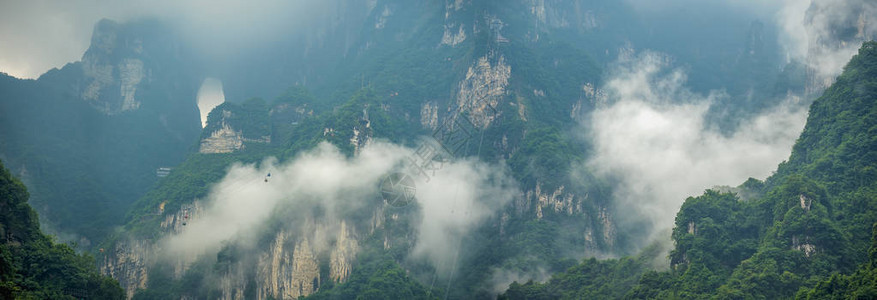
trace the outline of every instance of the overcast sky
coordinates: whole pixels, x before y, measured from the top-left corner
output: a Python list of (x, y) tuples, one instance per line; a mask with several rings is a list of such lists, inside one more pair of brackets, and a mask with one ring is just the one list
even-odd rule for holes
[(1, 0), (0, 5), (0, 71), (21, 78), (35, 78), (54, 67), (61, 67), (66, 63), (78, 61), (89, 45), (92, 30), (95, 23), (104, 17), (122, 22), (143, 17), (156, 17), (173, 23), (184, 34), (211, 42), (224, 41), (234, 45), (244, 44), (269, 37), (278, 30), (285, 30), (300, 24), (308, 17), (323, 12), (315, 6), (326, 7), (325, 3), (334, 1), (283, 0), (262, 0), (256, 5), (246, 1), (218, 0), (135, 0), (125, 1), (103, 0)]

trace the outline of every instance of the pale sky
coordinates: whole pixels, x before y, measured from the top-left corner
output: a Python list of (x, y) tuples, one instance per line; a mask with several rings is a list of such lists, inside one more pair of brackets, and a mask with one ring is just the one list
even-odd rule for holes
[(168, 21), (194, 41), (204, 44), (242, 45), (263, 40), (280, 30), (289, 30), (315, 14), (299, 12), (311, 12), (329, 1), (287, 0), (269, 0), (256, 2), (225, 0), (198, 0), (186, 1), (164, 0), (135, 0), (125, 1), (103, 0), (1, 0), (0, 5), (0, 71), (21, 78), (35, 78), (53, 68), (60, 68), (66, 63), (78, 61), (89, 45), (93, 27), (102, 17), (122, 22), (143, 17), (158, 18)]

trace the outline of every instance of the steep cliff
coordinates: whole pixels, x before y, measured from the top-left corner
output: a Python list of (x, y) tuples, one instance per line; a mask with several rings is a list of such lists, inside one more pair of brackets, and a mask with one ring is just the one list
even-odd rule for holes
[(271, 143), (270, 113), (266, 104), (261, 99), (250, 99), (242, 104), (224, 103), (214, 108), (208, 116), (207, 126), (203, 129), (199, 153), (228, 153), (243, 149), (246, 142), (253, 143)]
[[(416, 234), (421, 207), (363, 210), (363, 216), (342, 218), (329, 225), (319, 218), (324, 210), (306, 211), (310, 220), (268, 218), (254, 245), (223, 245), (218, 254), (186, 259), (171, 272), (172, 282), (210, 282), (181, 288), (154, 276), (147, 281), (147, 291), (170, 288), (173, 296), (197, 297), (217, 292), (224, 299), (319, 296), (321, 291), (364, 293), (363, 284), (346, 284), (361, 271), (376, 278), (414, 279), (449, 298), (491, 297), (513, 278), (543, 278), (549, 273), (565, 270), (582, 257), (628, 254), (632, 247), (627, 233), (618, 228), (619, 217), (611, 200), (611, 183), (597, 179), (585, 168), (574, 170), (586, 157), (590, 146), (576, 136), (581, 123), (596, 106), (606, 104), (610, 96), (601, 91), (601, 66), (640, 47), (636, 42), (654, 42), (652, 37), (632, 36), (607, 41), (603, 38), (621, 28), (619, 18), (632, 12), (617, 1), (410, 1), (378, 0), (352, 4), (327, 3), (332, 12), (292, 42), (278, 42), (279, 47), (259, 54), (280, 52), (284, 55), (242, 61), (259, 63), (229, 70), (256, 70), (260, 72), (228, 72), (221, 78), (231, 100), (257, 95), (274, 96), (279, 87), (295, 86), (270, 103), (228, 103), (215, 109), (201, 135), (200, 150), (141, 201), (128, 226), (135, 241), (149, 238), (137, 235), (159, 225), (139, 221), (140, 214), (161, 202), (188, 203), (209, 193), (207, 186), (220, 180), (234, 162), (262, 165), (266, 156), (287, 162), (324, 140), (336, 145), (345, 156), (357, 157), (368, 144), (380, 139), (422, 151), (427, 142), (441, 145), (453, 157), (429, 162), (475, 161), (507, 167), (516, 181), (509, 205), (491, 208), (491, 213), (465, 233), (452, 233), (457, 244), (449, 243), (445, 252), (455, 254), (438, 264), (410, 254), (412, 245), (425, 238)], [(707, 50), (705, 55), (687, 57), (700, 62), (715, 59)], [(138, 287), (143, 277), (132, 276), (125, 286)], [(453, 217), (470, 213), (458, 208), (448, 210)], [(364, 202), (374, 200), (362, 195), (344, 195)], [(266, 80), (246, 74), (273, 74)], [(242, 252), (258, 256), (248, 261)], [(155, 239), (173, 232), (165, 230)], [(314, 90), (314, 97), (301, 91)]]
[(91, 45), (80, 61), (49, 71), (36, 80), (20, 80), (3, 76), (0, 92), (0, 138), (0, 154), (16, 172), (28, 175), (23, 178), (33, 194), (32, 203), (41, 214), (47, 230), (67, 239), (75, 240), (82, 249), (91, 249), (110, 233), (113, 226), (121, 224), (128, 206), (145, 193), (157, 179), (156, 169), (170, 167), (182, 161), (201, 131), (194, 118), (197, 114), (195, 99), (199, 79), (197, 65), (173, 32), (157, 21), (141, 21), (122, 24), (103, 19), (95, 25)]
[[(736, 189), (737, 193), (708, 190), (703, 195), (687, 198), (676, 216), (669, 270), (654, 269), (652, 259), (644, 260), (654, 249), (646, 248), (640, 257), (598, 262), (594, 260), (586, 261), (542, 283), (513, 284), (500, 299), (523, 299), (535, 297), (562, 298), (580, 298), (584, 297), (649, 299), (662, 298), (820, 298), (843, 299), (853, 297), (869, 298), (874, 295), (874, 227), (877, 222), (877, 196), (874, 192), (875, 143), (871, 132), (877, 122), (877, 76), (877, 43), (871, 41), (864, 44), (846, 66), (842, 75), (811, 105), (807, 125), (796, 143), (788, 161), (780, 164), (775, 174), (763, 182), (751, 178)], [(737, 194), (749, 197), (742, 200)]]
[[(256, 252), (254, 261), (247, 260), (248, 256), (240, 253), (242, 245), (228, 244), (218, 255), (218, 266), (206, 272), (195, 267), (205, 261), (213, 261), (209, 258), (194, 256), (189, 257), (175, 256), (169, 261), (165, 246), (166, 238), (184, 232), (193, 222), (197, 222), (204, 209), (200, 201), (194, 201), (175, 211), (159, 212), (154, 216), (159, 222), (160, 230), (151, 238), (132, 237), (116, 241), (112, 247), (100, 252), (100, 271), (118, 280), (126, 290), (129, 299), (139, 290), (150, 288), (150, 274), (155, 274), (156, 265), (170, 264), (169, 273), (160, 275), (178, 279), (190, 276), (213, 278), (209, 287), (224, 299), (294, 299), (314, 293), (327, 281), (341, 285), (350, 277), (360, 246), (371, 234), (360, 235), (356, 232), (373, 232), (383, 229), (384, 212), (378, 209), (367, 220), (361, 221), (342, 220), (337, 224), (305, 215), (306, 219), (300, 228), (264, 233), (266, 237), (270, 236), (270, 241), (251, 251)], [(193, 291), (177, 291), (185, 295)]]
[(807, 78), (806, 93), (811, 94), (819, 93), (831, 85), (837, 75), (841, 72), (841, 68), (864, 42), (877, 39), (877, 4), (870, 1), (854, 0), (839, 4), (822, 1), (813, 1), (808, 8), (804, 17), (804, 24), (808, 40), (806, 58), (806, 62), (809, 68), (806, 73)]

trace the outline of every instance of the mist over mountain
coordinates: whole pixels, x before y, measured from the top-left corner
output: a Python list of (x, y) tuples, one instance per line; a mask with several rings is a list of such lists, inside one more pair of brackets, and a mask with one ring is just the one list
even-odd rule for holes
[(832, 86), (811, 105), (806, 127), (796, 143), (789, 159), (780, 164), (776, 172), (764, 181), (751, 178), (736, 188), (719, 187), (705, 191), (702, 195), (685, 199), (676, 217), (672, 234), (673, 248), (670, 254), (670, 269), (649, 269), (656, 256), (656, 249), (647, 249), (635, 257), (601, 261), (587, 260), (543, 283), (515, 283), (499, 299), (545, 299), (603, 297), (648, 299), (661, 298), (792, 298), (838, 299), (874, 297), (874, 252), (877, 247), (873, 190), (874, 140), (864, 129), (874, 127), (875, 91), (874, 86), (877, 57), (877, 43), (872, 41), (864, 44)]
[(167, 27), (151, 20), (124, 25), (105, 19), (94, 26), (92, 45), (79, 61), (46, 73), (36, 80), (19, 80), (3, 75), (2, 102), (2, 157), (21, 179), (31, 187), (33, 205), (41, 214), (50, 231), (74, 240), (89, 248), (113, 230), (123, 219), (129, 205), (149, 189), (155, 181), (157, 168), (172, 166), (181, 162), (199, 132), (197, 109), (193, 100), (200, 82), (192, 75), (195, 71), (188, 59), (189, 54)]
[[(117, 280), (129, 298), (137, 299), (448, 298), (706, 297), (718, 291), (729, 297), (784, 297), (815, 295), (834, 272), (852, 294), (864, 274), (874, 208), (867, 184), (873, 159), (868, 152), (872, 42), (877, 36), (877, 5), (866, 0), (777, 1), (581, 1), (575, 0), (270, 1), (253, 5), (222, 1), (105, 3), (93, 10), (61, 4), (4, 3), (4, 10), (55, 16), (72, 26), (91, 19), (91, 38), (79, 59), (29, 80), (0, 74), (0, 160), (27, 185), (44, 229), (81, 251), (95, 255), (99, 271)], [(19, 47), (0, 45), (0, 71), (24, 70), (21, 64), (7, 63), (35, 46), (21, 42)], [(50, 21), (12, 35), (9, 40), (28, 40), (28, 34), (56, 26)]]

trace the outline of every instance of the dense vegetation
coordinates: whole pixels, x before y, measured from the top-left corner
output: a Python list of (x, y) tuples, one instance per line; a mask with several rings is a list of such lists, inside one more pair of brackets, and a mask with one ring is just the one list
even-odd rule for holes
[[(627, 232), (589, 232), (604, 230), (597, 215), (611, 208), (609, 185), (585, 171), (571, 175), (570, 166), (581, 164), (589, 155), (588, 143), (574, 137), (582, 119), (598, 102), (586, 95), (583, 84), (599, 88), (607, 62), (632, 45), (665, 51), (692, 72), (693, 91), (727, 87), (731, 97), (721, 98), (720, 109), (739, 109), (724, 116), (755, 112), (773, 102), (764, 99), (773, 92), (784, 94), (800, 81), (801, 69), (787, 68), (775, 87), (771, 85), (778, 59), (771, 43), (742, 45), (744, 40), (765, 41), (761, 25), (720, 11), (721, 22), (703, 17), (698, 26), (689, 26), (693, 17), (683, 11), (643, 22), (632, 8), (613, 0), (587, 3), (555, 1), (554, 11), (587, 9), (587, 14), (565, 15), (572, 26), (549, 24), (537, 19), (529, 1), (470, 1), (455, 9), (435, 1), (370, 1), (369, 16), (356, 16), (367, 4), (349, 4), (343, 17), (303, 39), (283, 37), (250, 58), (219, 67), (229, 101), (211, 112), (202, 139), (227, 123), (247, 139), (243, 150), (224, 154), (196, 154), (197, 121), (163, 124), (170, 113), (192, 113), (193, 87), (199, 69), (181, 62), (185, 57), (148, 49), (145, 64), (155, 67), (154, 79), (140, 85), (137, 98), (144, 100), (142, 110), (105, 117), (77, 97), (80, 91), (66, 89), (80, 80), (81, 62), (50, 72), (38, 81), (24, 81), (0, 75), (0, 127), (0, 152), (16, 163), (9, 166), (40, 193), (33, 203), (46, 212), (48, 222), (88, 238), (108, 250), (117, 241), (128, 238), (155, 241), (163, 234), (160, 223), (183, 205), (205, 196), (233, 163), (258, 163), (271, 155), (284, 162), (326, 140), (348, 155), (354, 155), (353, 132), (411, 147), (435, 130), (420, 122), (425, 104), (435, 107), (440, 124), (457, 104), (459, 88), (478, 59), (485, 58), (494, 68), (502, 61), (513, 70), (496, 109), (499, 113), (491, 126), (475, 135), (459, 155), (507, 165), (523, 191), (552, 192), (557, 189), (583, 197), (579, 213), (571, 214), (547, 209), (536, 218), (534, 206), (507, 207), (468, 235), (462, 236), (459, 261), (451, 277), (437, 275), (434, 266), (406, 259), (410, 247), (400, 246), (386, 252), (382, 243), (364, 242), (349, 281), (337, 285), (325, 277), (316, 298), (350, 298), (354, 295), (379, 298), (486, 298), (495, 295), (487, 286), (496, 269), (528, 275), (573, 270), (546, 283), (514, 284), (507, 297), (622, 297), (635, 285), (641, 293), (661, 292), (660, 286), (686, 274), (710, 277), (690, 295), (721, 286), (743, 260), (758, 252), (762, 238), (770, 234), (760, 208), (736, 200), (733, 195), (713, 193), (691, 200), (683, 219), (695, 221), (703, 234), (694, 237), (673, 233), (683, 245), (673, 254), (677, 272), (649, 272), (654, 253), (608, 261), (588, 260), (576, 267), (574, 257), (603, 251), (623, 253), (630, 241)], [(242, 255), (229, 244), (215, 257), (201, 258), (180, 277), (168, 266), (157, 264), (149, 269), (149, 288), (136, 293), (138, 299), (218, 297), (220, 290), (213, 278)], [(834, 218), (838, 205), (830, 204), (819, 180), (801, 177), (782, 198), (794, 194), (798, 185), (814, 193), (813, 216)], [(466, 30), (468, 37), (458, 45), (439, 44), (439, 37), (450, 28)], [(862, 241), (837, 239), (836, 223), (822, 224), (830, 230), (826, 236), (812, 236), (820, 242), (863, 245)], [(409, 244), (410, 224), (385, 225), (398, 239), (391, 244)], [(797, 221), (775, 234), (790, 238), (810, 228)], [(849, 272), (861, 258), (845, 263), (845, 254), (825, 253), (826, 264), (846, 263)], [(761, 195), (783, 182), (753, 182), (746, 190)], [(174, 169), (167, 178), (155, 178), (154, 169), (172, 165)], [(175, 41), (144, 39), (147, 48), (171, 44)], [(600, 27), (586, 27), (592, 12), (599, 16)], [(288, 90), (270, 102), (249, 96), (268, 98), (292, 84)], [(669, 19), (672, 31), (651, 30)], [(124, 220), (124, 231), (110, 232)], [(696, 47), (680, 39), (699, 39)], [(255, 297), (252, 283), (244, 296)], [(603, 237), (591, 240), (582, 231)], [(427, 289), (422, 283), (439, 281)], [(270, 142), (255, 141), (270, 135)]]
[(244, 139), (261, 139), (270, 135), (270, 125), (268, 105), (260, 98), (251, 98), (240, 104), (230, 102), (226, 102), (216, 107), (208, 114), (207, 125), (202, 132), (201, 139), (205, 138), (225, 125), (239, 131)]
[(409, 276), (405, 270), (400, 267), (392, 257), (375, 250), (371, 249), (359, 254), (357, 259), (363, 262), (352, 273), (349, 279), (343, 283), (336, 284), (332, 283), (322, 286), (318, 292), (308, 297), (308, 299), (320, 300), (339, 299), (438, 299), (439, 295), (433, 293), (421, 284)]
[[(90, 249), (99, 243), (117, 226), (122, 224), (130, 204), (146, 193), (157, 180), (156, 168), (171, 167), (181, 162), (198, 138), (200, 127), (197, 121), (197, 108), (185, 99), (195, 99), (197, 84), (191, 75), (193, 71), (182, 50), (167, 46), (173, 37), (167, 29), (156, 22), (134, 22), (123, 25), (104, 20), (96, 26), (110, 31), (120, 40), (142, 40), (144, 55), (137, 56), (155, 79), (138, 85), (135, 99), (141, 103), (139, 109), (108, 115), (93, 107), (98, 101), (87, 101), (82, 98), (82, 92), (90, 82), (83, 62), (70, 63), (60, 69), (52, 69), (36, 80), (23, 80), (0, 74), (0, 155), (7, 167), (29, 187), (32, 206), (39, 212), (48, 232), (57, 232), (62, 239), (77, 241), (80, 248)], [(102, 56), (94, 45), (86, 56), (110, 65), (126, 57), (121, 45), (113, 55)], [(100, 100), (109, 103), (122, 102), (118, 87), (102, 89)]]
[(117, 282), (98, 273), (93, 258), (75, 253), (68, 245), (55, 243), (52, 237), (45, 235), (40, 231), (36, 213), (27, 203), (29, 195), (23, 184), (17, 179), (0, 163), (0, 240), (0, 294), (0, 298), (7, 299), (75, 299), (79, 298), (100, 299), (124, 299), (124, 292)]
[[(128, 216), (125, 234), (138, 238), (151, 238), (162, 234), (158, 225), (163, 217), (155, 214), (160, 203), (167, 203), (165, 214), (175, 212), (182, 204), (207, 195), (210, 185), (218, 181), (232, 162), (258, 163), (266, 156), (277, 156), (282, 163), (326, 140), (352, 156), (355, 149), (350, 140), (354, 127), (373, 138), (411, 146), (434, 130), (420, 123), (424, 105), (436, 106), (440, 122), (447, 118), (458, 97), (459, 85), (478, 59), (485, 58), (495, 68), (501, 61), (513, 70), (504, 94), (498, 99), (497, 116), (493, 124), (473, 138), (458, 156), (477, 156), (484, 161), (507, 164), (524, 191), (533, 191), (538, 184), (545, 193), (564, 187), (564, 191), (582, 197), (581, 213), (569, 214), (548, 209), (537, 218), (533, 207), (507, 207), (470, 234), (461, 237), (460, 259), (453, 276), (438, 276), (433, 267), (421, 262), (406, 261), (408, 247), (394, 247), (389, 257), (371, 255), (357, 260), (351, 285), (323, 285), (316, 297), (337, 297), (363, 291), (372, 282), (391, 282), (408, 291), (410, 282), (398, 279), (397, 267), (406, 270), (405, 275), (423, 282), (437, 282), (437, 294), (451, 298), (492, 297), (494, 292), (487, 286), (496, 269), (528, 274), (560, 272), (576, 264), (572, 258), (597, 251), (624, 251), (630, 241), (625, 232), (611, 233), (612, 242), (600, 238), (586, 241), (585, 230), (603, 231), (598, 214), (611, 206), (608, 185), (584, 170), (571, 176), (570, 166), (582, 163), (589, 156), (587, 143), (573, 137), (580, 128), (580, 119), (597, 104), (583, 92), (583, 84), (600, 87), (605, 62), (592, 59), (624, 45), (614, 28), (584, 29), (574, 33), (532, 26), (535, 20), (523, 4), (476, 0), (450, 15), (436, 2), (380, 1), (363, 27), (355, 23), (356, 33), (345, 38), (343, 56), (334, 49), (311, 55), (299, 65), (290, 61), (278, 62), (303, 75), (283, 83), (272, 76), (273, 86), (297, 84), (272, 101), (249, 101), (257, 119), (245, 119), (244, 104), (225, 103), (211, 114), (204, 135), (221, 126), (219, 112), (225, 108), (237, 112), (233, 126), (251, 138), (264, 136), (267, 128), (272, 140), (269, 144), (247, 143), (245, 150), (224, 154), (192, 154), (135, 204)], [(149, 289), (138, 293), (139, 297), (171, 295), (215, 295), (216, 287), (187, 284), (210, 276), (218, 262), (209, 259), (189, 269), (184, 279), (167, 276), (150, 276)], [(749, 86), (730, 72), (703, 69), (715, 58), (709, 50), (696, 69), (719, 77), (709, 78), (743, 91)], [(469, 36), (458, 45), (435, 45), (450, 22), (465, 23)], [(593, 5), (612, 17), (611, 24), (622, 23), (634, 16), (612, 1)], [(271, 98), (270, 89), (243, 89), (239, 85), (234, 93)], [(380, 28), (369, 22), (379, 18), (385, 3), (395, 14)], [(617, 268), (618, 276), (630, 270), (647, 270), (635, 264), (645, 258), (625, 261), (626, 266)], [(723, 68), (734, 68), (729, 50), (721, 53)], [(740, 71), (773, 77), (773, 72), (752, 70), (742, 66)], [(611, 262), (594, 262), (594, 270), (614, 268)], [(770, 63), (751, 63), (765, 70), (774, 70)], [(382, 246), (364, 246), (364, 252), (381, 250)], [(409, 224), (387, 230), (410, 230)], [(569, 110), (580, 104), (579, 116)], [(636, 283), (636, 277), (617, 282)], [(470, 24), (482, 29), (468, 32)], [(229, 80), (227, 89), (231, 90), (236, 82)], [(369, 128), (363, 130), (367, 113)], [(714, 88), (709, 84), (702, 84), (701, 89)], [(112, 249), (112, 240), (102, 247)], [(502, 30), (493, 30), (498, 23)]]
[[(739, 188), (748, 195), (756, 195), (751, 199), (742, 200), (734, 194), (708, 190), (702, 196), (687, 198), (677, 216), (672, 236), (675, 246), (669, 256), (671, 267), (668, 271), (643, 270), (643, 263), (634, 263), (629, 258), (599, 262), (590, 259), (545, 283), (513, 284), (503, 297), (515, 299), (589, 298), (598, 290), (601, 297), (624, 298), (716, 298), (720, 299), (843, 298), (871, 299), (877, 296), (877, 278), (874, 273), (877, 249), (877, 127), (877, 42), (867, 42), (848, 64), (834, 85), (812, 104), (808, 122), (788, 161), (781, 164), (775, 174), (762, 183), (752, 178)], [(609, 277), (592, 288), (580, 289), (593, 279)]]

